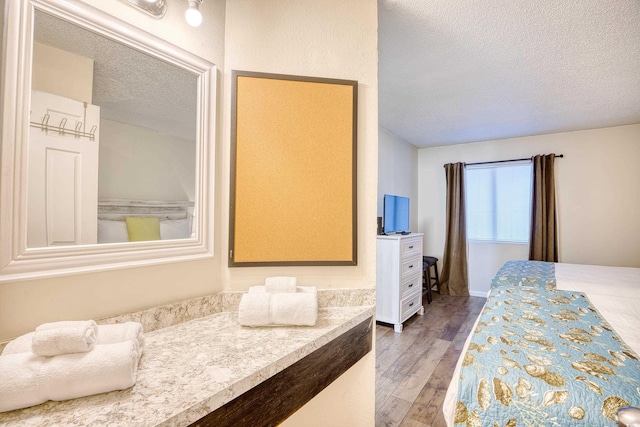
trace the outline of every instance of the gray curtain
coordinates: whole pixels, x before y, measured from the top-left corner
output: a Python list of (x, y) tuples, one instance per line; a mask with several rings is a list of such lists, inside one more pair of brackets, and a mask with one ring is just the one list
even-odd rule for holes
[(558, 262), (558, 245), (554, 171), (554, 165), (555, 153), (547, 155), (539, 155), (532, 157), (533, 165), (533, 180), (531, 226), (529, 260)]
[(446, 176), (447, 189), (446, 212), (446, 237), (441, 278), (441, 293), (459, 296), (468, 296), (467, 248), (466, 233), (465, 206), (464, 173), (464, 163), (450, 163), (444, 165)]

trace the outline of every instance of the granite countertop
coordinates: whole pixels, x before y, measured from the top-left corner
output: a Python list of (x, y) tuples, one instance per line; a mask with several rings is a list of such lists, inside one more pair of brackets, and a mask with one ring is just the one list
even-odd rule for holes
[(316, 327), (282, 327), (248, 328), (238, 325), (236, 312), (223, 312), (191, 320), (146, 333), (146, 344), (139, 366), (136, 384), (130, 389), (59, 402), (50, 401), (37, 406), (0, 414), (0, 425), (12, 426), (83, 426), (91, 424), (117, 426), (183, 426), (194, 422), (301, 359), (376, 313), (373, 306), (320, 307)]

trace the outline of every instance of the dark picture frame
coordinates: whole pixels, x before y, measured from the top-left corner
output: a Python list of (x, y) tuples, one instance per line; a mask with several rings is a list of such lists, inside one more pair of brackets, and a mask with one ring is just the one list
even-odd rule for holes
[(266, 266), (357, 265), (357, 81), (263, 73), (232, 70), (229, 260), (229, 267)]

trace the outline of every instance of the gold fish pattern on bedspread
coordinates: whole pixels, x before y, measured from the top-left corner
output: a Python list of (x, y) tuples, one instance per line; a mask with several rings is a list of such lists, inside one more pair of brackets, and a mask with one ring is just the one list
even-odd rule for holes
[(556, 290), (547, 286), (550, 281), (542, 280), (532, 286), (500, 284), (494, 287), (479, 320), (462, 363), (455, 416), (455, 425), (500, 427), (533, 426), (615, 426), (614, 417), (619, 408), (630, 405), (640, 407), (640, 359), (620, 338), (582, 293)]

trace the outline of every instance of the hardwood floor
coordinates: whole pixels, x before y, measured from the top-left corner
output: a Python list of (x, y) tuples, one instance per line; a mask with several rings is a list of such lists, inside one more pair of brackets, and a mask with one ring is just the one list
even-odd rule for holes
[(479, 297), (457, 297), (435, 294), (431, 304), (427, 304), (426, 297), (423, 302), (426, 313), (422, 316), (414, 316), (404, 323), (403, 333), (394, 333), (393, 327), (383, 324), (376, 324), (376, 427), (388, 426), (409, 427), (445, 427), (442, 404), (458, 358), (467, 337), (486, 300)]

